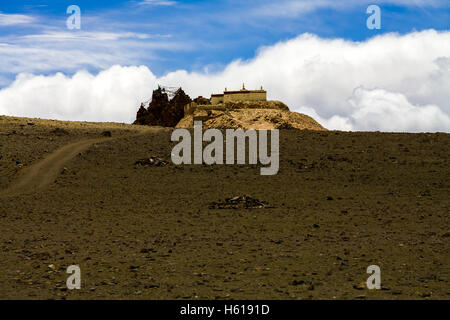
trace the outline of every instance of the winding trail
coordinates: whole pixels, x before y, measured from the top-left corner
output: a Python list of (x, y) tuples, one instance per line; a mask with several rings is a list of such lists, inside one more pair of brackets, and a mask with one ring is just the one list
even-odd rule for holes
[(120, 136), (115, 138), (98, 138), (79, 141), (66, 145), (55, 151), (45, 158), (30, 166), (21, 170), (17, 178), (6, 189), (1, 191), (1, 196), (14, 196), (36, 192), (42, 190), (54, 181), (60, 173), (66, 163), (72, 159), (78, 154), (89, 148), (92, 145), (96, 143), (102, 143), (121, 138), (136, 136), (144, 134), (153, 131), (161, 130), (157, 128), (148, 128), (136, 134)]

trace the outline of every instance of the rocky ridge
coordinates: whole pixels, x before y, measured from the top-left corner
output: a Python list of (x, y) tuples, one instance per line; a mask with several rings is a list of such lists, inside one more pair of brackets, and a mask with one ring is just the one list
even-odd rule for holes
[(244, 101), (228, 102), (218, 105), (211, 105), (210, 100), (202, 97), (199, 97), (193, 100), (180, 88), (175, 92), (174, 98), (170, 100), (164, 88), (159, 87), (153, 93), (152, 100), (147, 108), (142, 104), (137, 114), (137, 119), (133, 124), (169, 127), (184, 128), (193, 128), (194, 121), (202, 121), (205, 129), (209, 128), (230, 129), (242, 129), (246, 130), (251, 129), (261, 130), (284, 129), (315, 130), (322, 131), (327, 130), (312, 118), (306, 115), (295, 112), (291, 112), (288, 107), (283, 102), (277, 101)]

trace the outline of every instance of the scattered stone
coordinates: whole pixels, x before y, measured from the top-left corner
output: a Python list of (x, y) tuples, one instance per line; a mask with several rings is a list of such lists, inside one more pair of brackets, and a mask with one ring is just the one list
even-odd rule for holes
[(246, 195), (238, 196), (232, 198), (228, 198), (223, 201), (214, 202), (210, 204), (209, 209), (252, 209), (265, 208), (269, 208), (267, 202), (256, 199)]
[(169, 164), (168, 162), (163, 160), (160, 158), (152, 156), (152, 157), (144, 159), (141, 159), (135, 162), (135, 166), (150, 166), (163, 167), (168, 165)]
[(365, 283), (363, 282), (359, 283), (358, 285), (354, 285), (353, 288), (357, 290), (364, 290), (366, 287)]
[(133, 266), (133, 265), (129, 267), (130, 271), (133, 272), (137, 272), (139, 268), (139, 266)]
[(57, 128), (53, 130), (49, 133), (55, 134), (53, 135), (60, 136), (69, 135), (69, 132), (66, 130), (61, 128)]
[(307, 280), (293, 280), (290, 284), (294, 286), (303, 285), (310, 285), (311, 287), (312, 283), (312, 282)]
[(35, 125), (32, 121), (28, 121), (27, 124), (29, 126), (34, 126)]
[(276, 245), (281, 244), (283, 243), (283, 240), (279, 239), (281, 240), (271, 240), (273, 239), (269, 240), (273, 243), (278, 244)]

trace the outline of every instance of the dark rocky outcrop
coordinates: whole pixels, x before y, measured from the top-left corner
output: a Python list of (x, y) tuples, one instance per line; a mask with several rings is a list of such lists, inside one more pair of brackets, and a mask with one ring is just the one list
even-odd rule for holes
[(210, 99), (205, 98), (201, 96), (200, 96), (196, 98), (192, 101), (194, 102), (198, 105), (211, 105)]
[(134, 124), (143, 125), (150, 125), (168, 127), (174, 127), (184, 116), (184, 106), (188, 104), (193, 100), (180, 88), (175, 92), (173, 99), (170, 100), (164, 88), (158, 87), (159, 88), (153, 91), (152, 100), (147, 109), (146, 109), (143, 103), (137, 113), (137, 118)]
[(169, 108), (163, 109), (161, 115), (164, 126), (175, 127), (180, 120), (184, 117), (184, 107), (192, 101), (190, 97), (180, 88), (176, 91), (175, 95), (169, 104)]
[(55, 129), (51, 131), (51, 133), (57, 136), (65, 136), (70, 134), (67, 130), (58, 127), (58, 128)]

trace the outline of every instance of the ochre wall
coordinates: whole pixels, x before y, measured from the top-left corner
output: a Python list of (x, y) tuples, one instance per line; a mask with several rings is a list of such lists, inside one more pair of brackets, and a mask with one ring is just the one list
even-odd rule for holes
[(192, 102), (188, 104), (184, 107), (184, 115), (186, 115), (194, 113), (195, 109), (198, 107), (197, 103), (193, 102)]
[(266, 101), (267, 97), (267, 93), (264, 91), (252, 91), (254, 92), (244, 93), (239, 93), (229, 94), (225, 93), (224, 96), (224, 103), (232, 101)]
[(253, 91), (242, 91), (224, 92), (224, 95), (211, 96), (211, 104), (215, 105), (228, 102), (245, 101), (267, 101), (267, 92), (263, 90), (257, 90)]
[(222, 96), (212, 96), (211, 99), (211, 104), (218, 104), (223, 103), (224, 97)]

